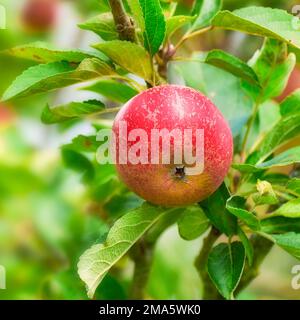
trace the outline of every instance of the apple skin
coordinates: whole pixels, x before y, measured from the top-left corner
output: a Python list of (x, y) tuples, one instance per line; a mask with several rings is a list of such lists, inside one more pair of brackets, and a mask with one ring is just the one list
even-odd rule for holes
[[(154, 204), (169, 207), (186, 206), (203, 200), (216, 191), (223, 181), (231, 165), (233, 154), (233, 140), (231, 131), (229, 126), (218, 109), (207, 97), (195, 90), (187, 87), (174, 85), (163, 85), (146, 90), (133, 98), (125, 104), (116, 117), (113, 126), (113, 131), (116, 137), (117, 171), (122, 181), (134, 192), (142, 198)], [(130, 164), (120, 164), (118, 159), (120, 138), (125, 139), (119, 136), (120, 121), (127, 121), (127, 137), (131, 129), (144, 129), (148, 135), (148, 143), (150, 147), (151, 129), (167, 129), (171, 131), (175, 129), (193, 129), (193, 145), (195, 149), (195, 129), (204, 129), (204, 169), (202, 173), (197, 175), (187, 175), (183, 178), (173, 174), (179, 165), (171, 164)], [(137, 142), (128, 142), (128, 149)], [(171, 150), (174, 143), (171, 139)], [(159, 153), (162, 149), (161, 143)]]
[(27, 0), (23, 8), (21, 18), (23, 24), (26, 29), (31, 32), (46, 32), (51, 30), (55, 23), (57, 15), (58, 9), (58, 0)]
[(14, 114), (10, 106), (5, 105), (2, 103), (0, 103), (0, 126), (10, 123), (14, 118)]
[(288, 96), (296, 90), (300, 88), (300, 67), (298, 66), (296, 66), (294, 70), (292, 72), (288, 81), (288, 83), (283, 93), (277, 98), (275, 99), (279, 102), (281, 102)]

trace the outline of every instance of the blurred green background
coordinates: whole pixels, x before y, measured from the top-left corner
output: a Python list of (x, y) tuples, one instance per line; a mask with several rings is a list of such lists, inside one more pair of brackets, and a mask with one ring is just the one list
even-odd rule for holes
[[(0, 104), (0, 264), (6, 268), (7, 276), (7, 290), (0, 290), (0, 299), (86, 299), (85, 289), (77, 274), (76, 267), (80, 254), (106, 234), (108, 227), (106, 215), (118, 216), (125, 210), (137, 206), (140, 200), (132, 194), (116, 195), (111, 198), (104, 197), (96, 202), (92, 200), (89, 189), (83, 181), (81, 175), (67, 168), (61, 158), (60, 146), (69, 142), (77, 135), (92, 132), (90, 124), (82, 122), (68, 126), (44, 126), (40, 120), (40, 114), (47, 101), (67, 101), (70, 95), (80, 98), (83, 93), (72, 87), (55, 94), (41, 95), (34, 98), (20, 100), (13, 104)], [(0, 30), (0, 49), (6, 49), (16, 45), (36, 41), (47, 41), (58, 47), (73, 47), (88, 48), (89, 43), (98, 38), (89, 33), (78, 29), (76, 25), (89, 17), (106, 10), (105, 1), (91, 0), (49, 0), (55, 7), (54, 13), (55, 19), (42, 30), (28, 25), (23, 11), (31, 0), (0, 0), (0, 4), (7, 9), (7, 30)], [(198, 252), (202, 239), (188, 243), (180, 238), (174, 226), (164, 234), (158, 244), (147, 292), (149, 299), (201, 299), (201, 283), (193, 266), (193, 261)], [(244, 299), (300, 299), (300, 291), (293, 290), (291, 286), (292, 275), (290, 270), (298, 262), (276, 247), (270, 254), (263, 265), (261, 274), (240, 297)], [(189, 41), (183, 50), (189, 51), (214, 47), (221, 47), (244, 58), (249, 58), (262, 41), (233, 33), (222, 32), (215, 35)], [(132, 263), (127, 258), (122, 260), (105, 279), (97, 291), (96, 299), (125, 299), (127, 290), (133, 269)], [(30, 66), (30, 62), (0, 55), (0, 96), (18, 74)], [(290, 12), (293, 5), (298, 2), (285, 0), (271, 1), (253, 1), (225, 0), (224, 7), (230, 9), (253, 4), (284, 8)], [(191, 1), (185, 0), (180, 3), (178, 7), (182, 12), (189, 10)]]

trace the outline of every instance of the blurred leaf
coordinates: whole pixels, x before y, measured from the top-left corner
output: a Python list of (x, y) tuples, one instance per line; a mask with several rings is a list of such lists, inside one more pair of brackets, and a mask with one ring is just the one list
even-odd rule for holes
[(247, 225), (253, 230), (259, 230), (260, 226), (259, 221), (255, 215), (251, 212), (245, 209), (245, 199), (241, 197), (237, 196), (234, 196), (227, 200), (226, 207), (229, 212), (234, 215), (242, 221)]
[(216, 49), (209, 52), (208, 53), (205, 60), (205, 63), (209, 64), (222, 69), (232, 74), (237, 77), (245, 80), (253, 85), (259, 86), (258, 79), (256, 74), (251, 67), (238, 58), (224, 51)]
[(292, 179), (290, 179), (287, 184), (286, 188), (289, 190), (293, 191), (294, 192), (300, 196), (300, 179), (296, 178)]
[(150, 82), (152, 81), (152, 66), (150, 61), (150, 57), (147, 51), (142, 47), (136, 44), (126, 41), (115, 40), (102, 43), (98, 44), (93, 47), (101, 51), (115, 62), (125, 69), (137, 75)]
[(71, 85), (89, 80), (100, 76), (113, 74), (111, 67), (104, 62), (98, 59), (86, 59), (77, 67), (75, 67), (71, 64), (65, 61), (59, 62), (54, 62), (46, 64), (41, 64), (30, 68), (25, 71), (19, 76), (15, 80), (3, 95), (3, 100), (9, 100), (13, 98), (21, 98), (38, 93), (42, 93), (65, 87)]
[(144, 38), (145, 46), (152, 56), (156, 54), (164, 40), (166, 31), (166, 24), (164, 16), (161, 5), (159, 0), (139, 0), (142, 10), (144, 18), (145, 23), (145, 27)]
[[(242, 81), (229, 73), (213, 66), (202, 63), (203, 59), (201, 55), (198, 54), (193, 56), (191, 61), (186, 61), (170, 62), (169, 64), (168, 73), (169, 83), (189, 86), (201, 92), (209, 98), (217, 106), (229, 123), (232, 130), (233, 135), (237, 136), (246, 123), (251, 113), (253, 102), (249, 95), (245, 93), (242, 87)], [(223, 86), (225, 82), (227, 86)], [(199, 62), (195, 60), (200, 60)]]
[(58, 49), (53, 47), (49, 44), (42, 42), (36, 42), (32, 43), (19, 46), (1, 52), (9, 55), (17, 57), (35, 61), (39, 63), (48, 63), (53, 62), (66, 61), (72, 63), (79, 63), (83, 60), (87, 58), (92, 58), (99, 57), (97, 53), (87, 52), (81, 50), (75, 49), (65, 50), (67, 49)]
[(285, 174), (279, 173), (268, 172), (268, 173), (263, 176), (263, 179), (266, 180), (272, 184), (276, 184), (283, 185), (285, 186), (288, 182), (290, 178), (289, 177), (289, 176)]
[(226, 208), (226, 202), (230, 195), (227, 188), (224, 182), (219, 189), (212, 195), (205, 200), (200, 203), (200, 205), (204, 211), (207, 216), (215, 227), (223, 233), (224, 233), (228, 236), (232, 236), (232, 235), (236, 234), (237, 228), (237, 220), (235, 216), (231, 215), (229, 211)]
[(257, 75), (262, 89), (257, 91), (257, 89), (245, 84), (245, 88), (252, 94), (255, 100), (257, 100), (261, 103), (271, 98), (277, 97), (282, 93), (286, 86), (291, 73), (295, 67), (296, 59), (295, 55), (292, 53), (288, 55), (286, 43), (281, 42), (273, 39), (266, 39), (261, 50), (257, 51), (249, 62), (249, 64)]
[(0, 193), (4, 196), (22, 194), (26, 194), (29, 192), (33, 192), (43, 187), (43, 182), (40, 177), (32, 172), (30, 172), (26, 166), (13, 165), (4, 163), (0, 163)]
[(170, 17), (166, 20), (166, 33), (165, 40), (168, 40), (177, 30), (181, 28), (185, 25), (193, 21), (196, 18), (193, 16), (178, 15)]
[(64, 162), (67, 167), (77, 172), (82, 175), (83, 181), (86, 182), (92, 180), (95, 174), (93, 165), (92, 164), (89, 160), (88, 158), (78, 152), (75, 151), (70, 149), (69, 150), (67, 146), (62, 148), (62, 157)]
[(240, 242), (227, 243), (229, 244), (222, 243), (213, 248), (209, 256), (207, 266), (208, 272), (210, 277), (220, 293), (227, 299), (233, 299), (233, 294), (239, 282), (244, 268), (245, 260), (245, 251), (242, 243)]
[(201, 208), (201, 207), (195, 205), (184, 209), (178, 221), (178, 230), (181, 237), (186, 240), (192, 240), (196, 239), (202, 235), (209, 227), (210, 226), (210, 222)]
[(99, 113), (106, 111), (105, 105), (101, 101), (95, 100), (91, 100), (83, 102), (71, 102), (67, 104), (53, 107), (50, 108), (48, 104), (44, 109), (41, 118), (42, 122), (46, 124), (52, 124), (57, 123), (94, 114)]
[(300, 113), (300, 89), (299, 89), (295, 91), (284, 100), (280, 105), (280, 111), (282, 116), (287, 116), (285, 115), (291, 114)]
[(118, 218), (123, 215), (130, 211), (139, 207), (142, 205), (143, 200), (136, 195), (132, 193), (126, 193), (122, 192), (124, 193), (113, 195), (111, 199), (104, 204), (104, 210), (108, 213), (111, 218)]
[(253, 247), (250, 241), (247, 236), (244, 232), (240, 227), (238, 227), (238, 231), (237, 233), (244, 247), (245, 251), (248, 261), (250, 267), (251, 267), (253, 263), (253, 259), (254, 253)]
[(275, 216), (273, 217), (269, 217), (265, 219), (261, 220), (261, 231), (266, 233), (273, 234), (281, 233), (292, 232), (300, 233), (300, 218), (289, 218), (281, 216)]
[(96, 136), (88, 136), (80, 135), (76, 137), (72, 140), (72, 141), (68, 146), (68, 148), (70, 148), (74, 150), (74, 151), (83, 152), (90, 152), (95, 153), (97, 150), (100, 144), (100, 143), (96, 141)]
[(272, 100), (267, 100), (259, 106), (258, 114), (259, 116), (259, 126), (258, 135), (264, 135), (270, 130), (271, 130), (274, 125), (279, 121), (281, 117), (279, 104)]
[(107, 12), (108, 13), (103, 13), (95, 17), (91, 18), (83, 23), (80, 23), (78, 26), (82, 29), (92, 31), (98, 35), (104, 40), (107, 41), (114, 40), (118, 39), (118, 33), (116, 29), (113, 17), (111, 13)]
[(293, 256), (298, 259), (300, 260), (300, 234), (295, 233), (293, 232), (289, 232), (291, 233), (287, 233), (279, 235), (275, 235), (271, 236), (275, 239), (276, 244)]
[(78, 264), (78, 271), (81, 279), (86, 283), (88, 291), (88, 295), (91, 299), (93, 297), (96, 289), (112, 266), (125, 254), (152, 225), (154, 225), (163, 214), (165, 210), (151, 205), (145, 202), (141, 207), (128, 213), (120, 218), (113, 226), (110, 230), (106, 240), (104, 244), (95, 245), (89, 249), (82, 255)]
[(93, 184), (91, 192), (93, 197), (99, 203), (105, 203), (112, 199), (115, 195), (117, 195), (121, 192), (122, 188), (121, 189), (122, 185), (120, 185), (120, 181), (115, 176), (111, 176), (106, 178), (102, 180), (96, 180)]
[(107, 274), (99, 286), (95, 294), (95, 298), (98, 300), (125, 300), (127, 297), (125, 289), (118, 280), (114, 277), (108, 274)]
[(116, 102), (125, 103), (139, 93), (137, 90), (121, 82), (114, 80), (110, 79), (106, 80), (107, 79), (102, 79), (88, 86), (83, 88), (83, 90), (88, 90), (102, 95), (112, 101)]
[(222, 6), (222, 0), (196, 0), (195, 3), (193, 10), (193, 15), (197, 15), (196, 21), (194, 23), (191, 30), (194, 31), (210, 25), (211, 22), (214, 16), (221, 10)]
[(253, 6), (237, 10), (232, 12), (224, 11), (219, 12), (214, 18), (212, 22), (212, 26), (221, 27), (227, 29), (239, 31), (264, 37), (273, 38), (283, 41), (297, 48), (300, 48), (300, 33), (294, 26), (295, 17), (284, 10), (270, 8), (258, 7)]

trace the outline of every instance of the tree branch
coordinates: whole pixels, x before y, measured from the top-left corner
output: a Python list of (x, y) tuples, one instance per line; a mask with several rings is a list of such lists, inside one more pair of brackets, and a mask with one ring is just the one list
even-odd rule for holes
[(125, 40), (133, 42), (135, 42), (136, 37), (135, 36), (135, 31), (134, 24), (130, 17), (127, 15), (123, 5), (122, 0), (109, 0), (109, 2), (113, 16), (115, 23), (117, 31), (119, 35), (120, 40)]
[(143, 237), (131, 250), (130, 255), (135, 264), (134, 269), (134, 273), (129, 295), (130, 299), (139, 300), (144, 299), (144, 292), (147, 285), (152, 265), (154, 248), (154, 244), (148, 244)]
[(201, 250), (195, 261), (195, 266), (198, 272), (203, 284), (203, 300), (220, 300), (224, 299), (217, 290), (211, 280), (207, 271), (207, 262), (209, 254), (214, 244), (219, 237), (221, 233), (215, 228), (213, 226), (208, 236), (204, 240)]
[(159, 222), (150, 229), (136, 244), (130, 251), (129, 254), (131, 258), (135, 264), (134, 269), (134, 273), (129, 296), (132, 299), (144, 299), (144, 292), (147, 285), (152, 265), (155, 246), (157, 241), (160, 237), (164, 231), (174, 224), (182, 213), (182, 209), (178, 209), (174, 208), (176, 209), (171, 209), (161, 218)]

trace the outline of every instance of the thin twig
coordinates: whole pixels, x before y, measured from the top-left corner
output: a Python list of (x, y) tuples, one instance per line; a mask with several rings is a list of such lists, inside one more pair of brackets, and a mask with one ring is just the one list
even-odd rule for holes
[(194, 32), (187, 32), (180, 40), (175, 47), (175, 52), (183, 45), (185, 41), (191, 38), (202, 34), (213, 29), (213, 26), (209, 26), (209, 27), (204, 28)]

